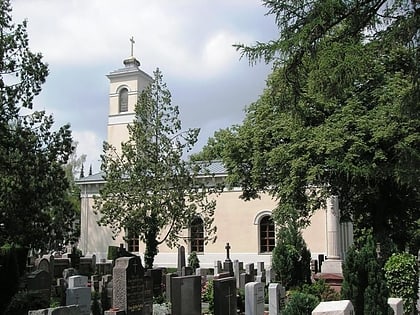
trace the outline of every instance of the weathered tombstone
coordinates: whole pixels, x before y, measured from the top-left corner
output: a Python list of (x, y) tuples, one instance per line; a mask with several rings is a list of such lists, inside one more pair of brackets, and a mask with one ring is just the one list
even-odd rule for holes
[(37, 299), (48, 302), (47, 306), (49, 305), (51, 294), (51, 278), (50, 273), (44, 270), (36, 270), (27, 276), (26, 281), (26, 287), (30, 295), (37, 297)]
[(37, 270), (43, 270), (49, 273), (50, 273), (50, 264), (48, 260), (49, 259), (43, 258), (39, 258), (41, 259), (37, 259), (36, 262)]
[(66, 291), (66, 306), (73, 305), (78, 305), (80, 309), (80, 315), (90, 315), (91, 299), (91, 288), (87, 287), (87, 283), (88, 279), (84, 276), (71, 276), (68, 280), (68, 287)]
[(63, 274), (64, 270), (70, 268), (70, 260), (67, 258), (55, 258), (54, 263), (54, 277), (57, 278), (63, 277)]
[(403, 299), (401, 298), (388, 298), (388, 303), (394, 312), (394, 315), (402, 315), (404, 314), (403, 305)]
[(146, 275), (151, 277), (152, 281), (153, 289), (153, 296), (156, 297), (160, 296), (162, 293), (162, 269), (149, 269), (146, 271)]
[(82, 287), (87, 287), (88, 283), (88, 277), (80, 275), (73, 275), (75, 276), (71, 276), (67, 279), (68, 285), (69, 288)]
[(246, 273), (241, 273), (240, 276), (240, 284), (239, 288), (241, 289), (245, 289), (245, 285), (250, 282), (253, 282), (253, 277), (250, 275)]
[(250, 282), (245, 285), (245, 315), (264, 315), (264, 284), (259, 282)]
[(177, 270), (177, 274), (180, 275), (182, 274), (182, 268), (186, 266), (185, 251), (185, 250), (184, 246), (180, 246), (178, 249), (178, 257)]
[(319, 303), (317, 307), (312, 311), (312, 315), (318, 315), (316, 314), (322, 315), (326, 314), (325, 315), (329, 314), (334, 315), (354, 315), (354, 309), (352, 304), (351, 301), (347, 300), (342, 300), (338, 301), (333, 301), (323, 302)]
[(221, 261), (217, 260), (218, 261), (214, 261), (214, 273), (213, 273), (214, 275), (219, 274), (222, 270), (222, 266)]
[(54, 308), (50, 308), (37, 310), (32, 310), (28, 311), (28, 315), (81, 315), (79, 306), (75, 305), (70, 305), (72, 306), (62, 306)]
[(232, 315), (237, 313), (236, 279), (233, 277), (225, 277), (227, 278), (215, 279), (213, 280), (214, 300), (214, 315)]
[(69, 277), (73, 276), (78, 275), (78, 273), (76, 269), (72, 268), (67, 268), (65, 269), (64, 269), (62, 273), (62, 277), (67, 281)]
[(269, 286), (268, 290), (269, 298), (269, 314), (272, 315), (277, 315), (281, 314), (281, 312), (285, 305), (285, 288), (279, 283), (270, 283)]
[(172, 281), (171, 286), (172, 286), (171, 295), (172, 315), (201, 315), (201, 276), (186, 276), (184, 277), (174, 277), (170, 280)]
[(179, 276), (188, 276), (193, 274), (193, 268), (189, 266), (186, 266), (182, 267), (181, 275)]
[(171, 301), (171, 299), (172, 279), (173, 278), (177, 276), (178, 275), (174, 273), (170, 273), (165, 275), (165, 285), (166, 299), (167, 301)]
[(246, 273), (251, 277), (251, 281), (253, 282), (255, 278), (255, 273), (254, 264), (252, 263), (248, 263), (250, 264), (246, 264), (245, 269)]
[(266, 285), (268, 285), (268, 284), (273, 282), (273, 280), (274, 282), (276, 277), (275, 270), (271, 267), (270, 267), (266, 269)]
[(224, 272), (230, 272), (228, 273), (232, 276), (234, 276), (233, 267), (233, 263), (230, 258), (230, 251), (231, 247), (228, 242), (227, 244), (226, 242), (225, 250), (226, 248), (226, 258), (223, 264), (223, 268)]
[(144, 280), (143, 302), (143, 304), (142, 315), (152, 315), (153, 311), (153, 281), (151, 277), (149, 276), (145, 276), (143, 280)]
[(123, 257), (116, 259), (113, 271), (113, 307), (126, 311), (126, 315), (142, 315), (144, 299), (144, 270), (139, 256), (133, 257)]
[(239, 260), (234, 260), (233, 263), (233, 268), (234, 274), (236, 281), (236, 285), (238, 289), (240, 286), (240, 267)]

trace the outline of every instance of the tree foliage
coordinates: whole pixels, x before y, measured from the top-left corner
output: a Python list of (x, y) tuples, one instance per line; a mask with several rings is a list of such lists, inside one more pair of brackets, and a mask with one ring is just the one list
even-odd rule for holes
[(341, 291), (342, 298), (351, 300), (356, 314), (388, 314), (389, 308), (387, 301), (388, 295), (383, 269), (383, 262), (378, 257), (377, 246), (371, 234), (369, 233), (357, 239), (347, 253), (345, 261), (343, 265), (343, 274), (344, 278)]
[(416, 257), (411, 254), (403, 252), (404, 253), (394, 253), (386, 262), (384, 268), (386, 282), (390, 292), (390, 296), (404, 299), (404, 312), (407, 314), (412, 314), (415, 312), (416, 302), (418, 298), (418, 286), (419, 278)]
[(157, 69), (154, 73), (154, 82), (141, 93), (135, 109), (136, 119), (129, 126), (129, 141), (122, 143), (120, 152), (109, 144), (105, 142), (101, 168), (105, 173), (106, 182), (95, 202), (95, 208), (101, 212), (100, 224), (111, 226), (115, 234), (125, 231), (139, 236), (146, 245), (145, 256), (146, 267), (152, 268), (154, 257), (158, 251), (158, 245), (165, 242), (170, 246), (175, 246), (184, 229), (198, 216), (202, 219), (207, 238), (212, 238), (216, 228), (212, 227), (215, 202), (208, 199), (209, 189), (198, 178), (199, 173), (204, 174), (204, 165), (191, 162), (183, 159), (183, 154), (189, 151), (196, 142), (199, 130), (194, 128), (181, 132), (181, 123), (178, 118), (179, 112), (178, 107), (171, 104), (171, 95), (162, 79), (162, 73)]
[(53, 118), (43, 112), (26, 110), (30, 114), (22, 114), (22, 108), (32, 109), (32, 101), (41, 90), (41, 86), (48, 74), (47, 66), (43, 63), (41, 54), (32, 53), (29, 48), (25, 22), (15, 25), (12, 21), (10, 4), (8, 0), (1, 0), (0, 5), (0, 158), (0, 244), (8, 242), (36, 248), (48, 248), (53, 240), (63, 240), (71, 228), (74, 211), (73, 207), (66, 199), (68, 184), (63, 167), (72, 151), (71, 134), (68, 124), (53, 131)]
[[(415, 231), (419, 217), (420, 140), (419, 97), (419, 60), (418, 43), (419, 7), (415, 1), (290, 1), (264, 0), (264, 4), (275, 17), (279, 31), (279, 38), (266, 43), (258, 43), (253, 46), (236, 45), (238, 50), (253, 63), (262, 60), (274, 62), (273, 71), (267, 81), (267, 87), (259, 100), (248, 107), (243, 124), (217, 132), (201, 155), (222, 158), (229, 173), (229, 183), (243, 187), (243, 198), (255, 198), (263, 190), (281, 200), (274, 216), (279, 224), (289, 219), (291, 210), (298, 209), (300, 224), (305, 225), (313, 211), (319, 208), (330, 194), (340, 196), (341, 218), (353, 220), (357, 228), (371, 227), (378, 238), (389, 235), (402, 249), (411, 240), (408, 231)], [(413, 249), (418, 248), (419, 244), (414, 244)]]
[(278, 230), (276, 238), (276, 245), (272, 254), (272, 265), (279, 281), (284, 285), (286, 289), (289, 289), (311, 283), (311, 276), (310, 265), (311, 255), (302, 236), (301, 232), (295, 222), (291, 221), (289, 223), (281, 226)]

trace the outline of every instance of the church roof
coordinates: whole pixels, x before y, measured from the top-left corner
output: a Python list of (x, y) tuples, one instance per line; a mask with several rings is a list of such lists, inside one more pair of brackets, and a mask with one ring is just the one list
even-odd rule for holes
[[(213, 161), (209, 163), (210, 164), (202, 162), (203, 168), (201, 172), (199, 174), (204, 177), (211, 176), (219, 177), (224, 176), (227, 174), (226, 168), (225, 167), (221, 161)], [(91, 184), (100, 183), (104, 182), (104, 177), (105, 173), (103, 172), (100, 172), (93, 174), (76, 180), (76, 183), (81, 185), (86, 184)]]

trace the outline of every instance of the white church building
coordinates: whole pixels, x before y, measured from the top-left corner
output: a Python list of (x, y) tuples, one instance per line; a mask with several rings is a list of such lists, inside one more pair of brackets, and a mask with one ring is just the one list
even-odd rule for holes
[[(231, 258), (246, 263), (264, 262), (266, 266), (271, 264), (271, 253), (275, 245), (275, 227), (271, 219), (271, 212), (276, 206), (276, 201), (267, 195), (262, 194), (260, 199), (246, 201), (240, 199), (241, 189), (226, 189), (216, 197), (216, 207), (214, 217), (214, 224), (217, 228), (217, 240), (213, 243), (205, 244), (203, 237), (205, 232), (199, 219), (184, 233), (185, 237), (179, 240), (179, 245), (186, 247), (186, 253), (197, 252), (201, 267), (213, 268), (215, 260), (224, 260), (226, 256), (225, 245), (229, 242), (231, 249)], [(132, 56), (125, 60), (123, 68), (110, 72), (107, 76), (109, 80), (109, 111), (107, 127), (107, 142), (119, 148), (121, 142), (128, 140), (128, 134), (127, 125), (135, 119), (134, 108), (141, 91), (152, 82), (152, 77), (140, 69), (140, 62)], [(303, 236), (314, 259), (321, 257), (328, 258), (328, 262), (332, 267), (326, 272), (338, 273), (341, 269), (341, 261), (348, 247), (353, 241), (353, 232), (351, 223), (339, 223), (338, 199), (333, 197), (328, 200), (326, 208), (317, 210), (312, 216), (311, 223), (303, 232)], [(142, 256), (144, 249), (144, 244), (135, 239), (124, 241), (124, 234), (113, 237), (111, 229), (97, 224), (100, 214), (94, 214), (94, 197), (104, 183), (102, 172), (79, 179), (77, 183), (81, 189), (81, 234), (79, 242), (79, 247), (85, 255), (95, 254), (98, 259), (107, 259), (108, 246), (118, 246), (122, 244), (129, 251)], [(155, 258), (154, 266), (177, 267), (177, 249), (160, 245), (158, 254)], [(211, 180), (223, 181), (227, 175), (224, 167), (219, 161), (210, 165)]]

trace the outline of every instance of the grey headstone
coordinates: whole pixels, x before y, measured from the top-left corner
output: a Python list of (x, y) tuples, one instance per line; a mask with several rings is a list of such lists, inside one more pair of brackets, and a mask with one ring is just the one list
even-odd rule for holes
[(165, 289), (166, 295), (166, 299), (167, 301), (171, 301), (171, 296), (172, 282), (172, 278), (177, 277), (178, 275), (174, 273), (170, 273), (165, 275), (165, 282), (166, 286)]
[(312, 311), (312, 315), (318, 315), (316, 314), (322, 315), (326, 314), (325, 315), (329, 314), (334, 315), (354, 315), (354, 309), (352, 304), (351, 301), (347, 300), (339, 300), (341, 301), (336, 301), (320, 302), (316, 308)]
[(402, 315), (404, 314), (403, 305), (403, 299), (401, 298), (388, 298), (388, 303), (390, 307), (391, 307), (394, 312), (394, 315)]
[(68, 284), (68, 288), (85, 287), (87, 287), (88, 283), (88, 277), (79, 275), (74, 275), (76, 276), (70, 276), (67, 280)]
[(181, 276), (188, 276), (193, 274), (193, 268), (189, 266), (184, 266), (183, 268), (182, 266)]
[(234, 260), (233, 263), (233, 268), (234, 274), (236, 281), (236, 285), (238, 289), (240, 286), (240, 273), (241, 273), (240, 269), (240, 265), (238, 260)]
[(181, 275), (182, 273), (182, 268), (186, 266), (185, 251), (185, 250), (184, 246), (180, 246), (178, 249), (178, 258), (177, 271), (178, 275)]
[(254, 281), (255, 273), (254, 264), (252, 263), (248, 263), (250, 264), (246, 264), (245, 269), (246, 273), (251, 276), (252, 281)]
[(274, 269), (271, 267), (270, 267), (266, 269), (266, 284), (268, 285), (270, 283), (274, 282), (276, 277), (276, 275)]
[(201, 276), (186, 276), (184, 277), (176, 277), (172, 278), (171, 300), (172, 310), (172, 315), (201, 315)]
[(269, 300), (269, 314), (272, 315), (280, 315), (283, 308), (284, 308), (285, 302), (285, 288), (279, 283), (270, 283), (268, 288)]
[(226, 277), (228, 278), (216, 279), (213, 280), (214, 300), (214, 315), (233, 315), (237, 313), (237, 308), (236, 285), (236, 279), (233, 277)]
[(259, 282), (250, 282), (245, 285), (245, 315), (264, 315), (264, 284)]
[(222, 273), (222, 265), (220, 260), (216, 260), (218, 261), (214, 261), (214, 275), (219, 274), (221, 271)]
[(245, 289), (245, 285), (250, 282), (253, 282), (253, 277), (250, 275), (246, 273), (241, 273), (240, 276), (240, 284), (239, 288), (244, 290)]
[(66, 304), (67, 306), (74, 305), (78, 305), (80, 309), (80, 315), (90, 315), (91, 301), (91, 289), (88, 287), (75, 287), (73, 288), (68, 288), (66, 291)]
[(142, 312), (144, 300), (144, 271), (139, 256), (133, 257), (121, 257), (116, 259), (113, 271), (113, 307), (125, 310), (126, 315), (142, 315)]

